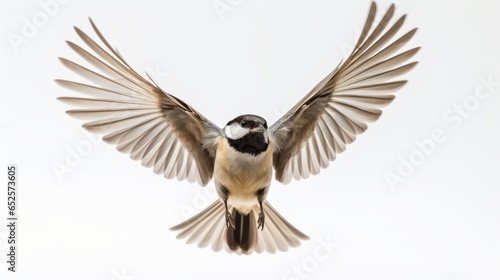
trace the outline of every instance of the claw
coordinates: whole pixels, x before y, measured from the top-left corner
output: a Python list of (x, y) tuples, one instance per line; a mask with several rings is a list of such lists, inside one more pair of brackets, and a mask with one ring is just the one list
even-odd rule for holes
[(235, 225), (233, 221), (231, 213), (227, 211), (226, 214), (226, 227), (229, 228), (230, 226), (234, 229), (235, 229)]
[(258, 228), (257, 229), (261, 228), (262, 231), (264, 228), (265, 215), (262, 211), (261, 213), (260, 211), (258, 221), (257, 220), (258, 225)]

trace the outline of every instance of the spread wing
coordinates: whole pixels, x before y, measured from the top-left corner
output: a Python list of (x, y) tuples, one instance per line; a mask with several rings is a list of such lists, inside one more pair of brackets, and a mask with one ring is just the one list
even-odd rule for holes
[(210, 144), (221, 134), (221, 129), (212, 123), (190, 106), (176, 97), (162, 90), (152, 82), (142, 77), (129, 66), (117, 51), (110, 46), (91, 20), (89, 21), (104, 47), (97, 43), (81, 30), (75, 27), (76, 32), (86, 45), (93, 53), (69, 41), (67, 43), (77, 54), (91, 65), (92, 70), (64, 58), (60, 58), (62, 64), (91, 83), (82, 83), (65, 80), (55, 80), (58, 84), (65, 88), (87, 95), (89, 97), (58, 97), (60, 101), (80, 108), (67, 111), (69, 115), (80, 119), (91, 120), (82, 126), (90, 132), (104, 134), (103, 140), (116, 146), (119, 151), (130, 154), (132, 159), (141, 161), (142, 165), (153, 168), (154, 172), (168, 178), (187, 179), (190, 183), (195, 181), (202, 185), (206, 185), (212, 177), (213, 173), (215, 146)]
[(396, 53), (415, 35), (416, 27), (399, 38), (391, 41), (401, 27), (406, 16), (402, 16), (390, 27), (389, 23), (394, 13), (394, 4), (390, 7), (377, 26), (372, 30), (376, 12), (376, 5), (373, 1), (360, 38), (350, 56), (316, 86), (297, 104), (293, 108), (270, 127), (272, 138), (278, 148), (274, 155), (273, 161), (277, 180), (286, 184), (293, 178), (297, 179), (306, 178), (311, 174), (318, 174), (321, 168), (326, 168), (330, 161), (334, 160), (337, 154), (342, 152), (346, 149), (346, 145), (353, 142), (359, 134), (363, 133), (367, 128), (367, 123), (376, 121), (382, 113), (381, 108), (389, 104), (395, 98), (390, 93), (400, 89), (407, 82), (403, 80), (393, 81), (391, 80), (409, 71), (416, 66), (417, 62), (406, 62), (418, 52), (419, 48), (414, 48), (396, 55)]

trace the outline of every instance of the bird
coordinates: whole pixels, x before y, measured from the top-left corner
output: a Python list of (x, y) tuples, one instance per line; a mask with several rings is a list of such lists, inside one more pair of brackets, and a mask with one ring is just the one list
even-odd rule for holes
[(87, 121), (81, 126), (89, 132), (103, 135), (102, 139), (154, 171), (168, 179), (175, 178), (205, 186), (213, 179), (218, 198), (204, 210), (170, 229), (178, 232), (177, 238), (184, 239), (203, 248), (210, 246), (215, 251), (225, 250), (230, 253), (244, 254), (285, 251), (310, 238), (291, 224), (276, 211), (266, 199), (273, 179), (283, 184), (315, 175), (324, 169), (360, 135), (367, 130), (368, 124), (378, 120), (382, 113), (382, 109), (394, 100), (394, 94), (408, 82), (399, 78), (414, 68), (419, 61), (411, 61), (421, 47), (415, 47), (401, 50), (415, 35), (417, 27), (395, 38), (406, 20), (406, 14), (394, 20), (395, 4), (391, 5), (380, 19), (376, 21), (377, 5), (372, 1), (363, 29), (351, 53), (294, 106), (270, 126), (263, 117), (251, 114), (240, 115), (232, 119), (223, 127), (216, 125), (187, 103), (174, 95), (161, 89), (147, 73), (145, 77), (138, 74), (108, 42), (90, 18), (90, 24), (98, 39), (94, 39), (77, 27), (73, 27), (85, 46), (66, 41), (70, 48), (87, 62), (87, 67), (59, 56), (60, 63), (88, 81), (82, 82), (60, 79), (54, 80), (58, 85), (81, 95), (57, 97), (59, 101), (75, 107), (66, 111), (69, 116)]

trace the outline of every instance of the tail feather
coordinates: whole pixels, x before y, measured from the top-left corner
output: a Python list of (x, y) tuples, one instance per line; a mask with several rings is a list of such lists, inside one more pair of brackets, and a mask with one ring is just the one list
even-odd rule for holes
[(264, 203), (265, 225), (262, 231), (257, 229), (257, 218), (260, 210), (257, 205), (246, 215), (240, 213), (235, 209), (230, 206), (228, 210), (232, 213), (235, 225), (235, 229), (231, 228), (226, 228), (225, 219), (225, 208), (222, 200), (217, 200), (201, 212), (189, 219), (171, 228), (171, 230), (180, 231), (176, 238), (182, 239), (187, 238), (187, 243), (193, 243), (197, 242), (199, 247), (206, 247), (211, 244), (214, 251), (219, 251), (223, 249), (229, 252), (241, 254), (249, 254), (253, 252), (260, 253), (265, 252), (274, 253), (277, 251), (287, 251), (289, 247), (296, 247), (300, 245), (300, 240), (305, 240), (309, 239), (307, 236), (294, 227), (279, 214), (267, 201)]
[(181, 239), (185, 238), (189, 236), (199, 236), (205, 229), (204, 224), (210, 222), (215, 222), (217, 217), (220, 216), (218, 212), (220, 212), (219, 208), (223, 204), (218, 200), (212, 204), (203, 211), (182, 223), (179, 224), (171, 228), (171, 230), (182, 230), (177, 236), (177, 238)]
[[(204, 237), (201, 238), (198, 244), (199, 248), (204, 248), (211, 244), (213, 245), (214, 251), (218, 251), (222, 249), (223, 247), (223, 237), (222, 239), (218, 233), (223, 232), (225, 225), (222, 223), (218, 222), (218, 220), (214, 219), (212, 225), (211, 223), (211, 227), (207, 228), (205, 232), (204, 233)], [(219, 243), (218, 242), (218, 239), (220, 239), (220, 243), (221, 245), (220, 249), (216, 250), (215, 244)], [(225, 213), (221, 210), (219, 216), (223, 215)]]
[[(194, 243), (198, 240), (198, 247), (205, 247), (211, 243), (211, 239), (216, 236), (214, 234), (218, 224), (218, 217), (222, 216), (223, 214), (222, 208), (215, 207), (212, 211), (203, 217), (201, 217), (200, 221), (192, 225), (190, 229), (191, 235), (186, 242), (189, 244)], [(185, 234), (189, 234), (187, 231)]]
[(215, 241), (212, 244), (212, 250), (217, 252), (227, 247), (226, 245), (225, 236), (223, 233), (227, 230), (226, 226), (224, 222), (220, 222), (218, 225), (218, 230), (215, 230), (213, 238), (211, 238)]
[(255, 234), (256, 228), (256, 223), (255, 216), (253, 211), (246, 215), (239, 213), (234, 207), (232, 211), (232, 216), (234, 219), (235, 227), (234, 229), (231, 227), (227, 229), (226, 236), (226, 241), (228, 246), (230, 250), (235, 251), (240, 249), (244, 252), (251, 252), (255, 246), (257, 242), (257, 235)]
[(264, 211), (266, 215), (270, 218), (270, 220), (276, 223), (278, 221), (284, 225), (278, 226), (277, 227), (281, 235), (286, 239), (287, 243), (291, 247), (296, 247), (300, 245), (300, 239), (304, 240), (308, 240), (310, 238), (292, 225), (286, 220), (266, 201), (264, 204), (265, 206)]

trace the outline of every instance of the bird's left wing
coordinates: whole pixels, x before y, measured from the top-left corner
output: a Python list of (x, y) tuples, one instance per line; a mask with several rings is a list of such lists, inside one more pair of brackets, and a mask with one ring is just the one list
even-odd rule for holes
[(168, 178), (187, 179), (190, 183), (195, 181), (204, 186), (209, 182), (213, 174), (215, 148), (215, 139), (222, 133), (220, 128), (211, 122), (189, 105), (178, 98), (162, 90), (152, 82), (142, 77), (129, 66), (117, 51), (111, 47), (90, 19), (92, 27), (104, 46), (97, 43), (81, 30), (75, 27), (76, 32), (93, 53), (69, 41), (67, 43), (77, 54), (93, 66), (93, 70), (89, 69), (64, 58), (59, 59), (66, 67), (92, 83), (88, 84), (65, 80), (55, 80), (62, 87), (82, 93), (91, 97), (58, 97), (60, 101), (81, 108), (66, 111), (70, 115), (80, 119), (91, 120), (82, 126), (92, 133), (104, 134), (103, 140), (116, 145), (119, 151), (130, 154), (132, 159), (141, 161), (144, 166), (153, 168), (154, 172)]
[(395, 53), (411, 39), (417, 30), (415, 28), (392, 42), (391, 40), (401, 27), (405, 19), (404, 15), (388, 28), (388, 24), (394, 13), (394, 4), (390, 7), (377, 26), (371, 31), (376, 16), (376, 5), (373, 1), (361, 35), (353, 51), (348, 58), (314, 88), (286, 114), (270, 127), (271, 137), (277, 148), (274, 154), (273, 162), (277, 181), (287, 183), (294, 179), (306, 178), (311, 174), (318, 174), (320, 169), (328, 166), (329, 162), (335, 159), (337, 154), (345, 150), (346, 145), (354, 141), (356, 137), (367, 129), (367, 123), (377, 120), (382, 112), (380, 108), (389, 104), (395, 97), (389, 93), (401, 88), (407, 82), (403, 80), (397, 81), (390, 80), (411, 70), (417, 62), (403, 64), (418, 52), (419, 48), (414, 48), (396, 55)]

